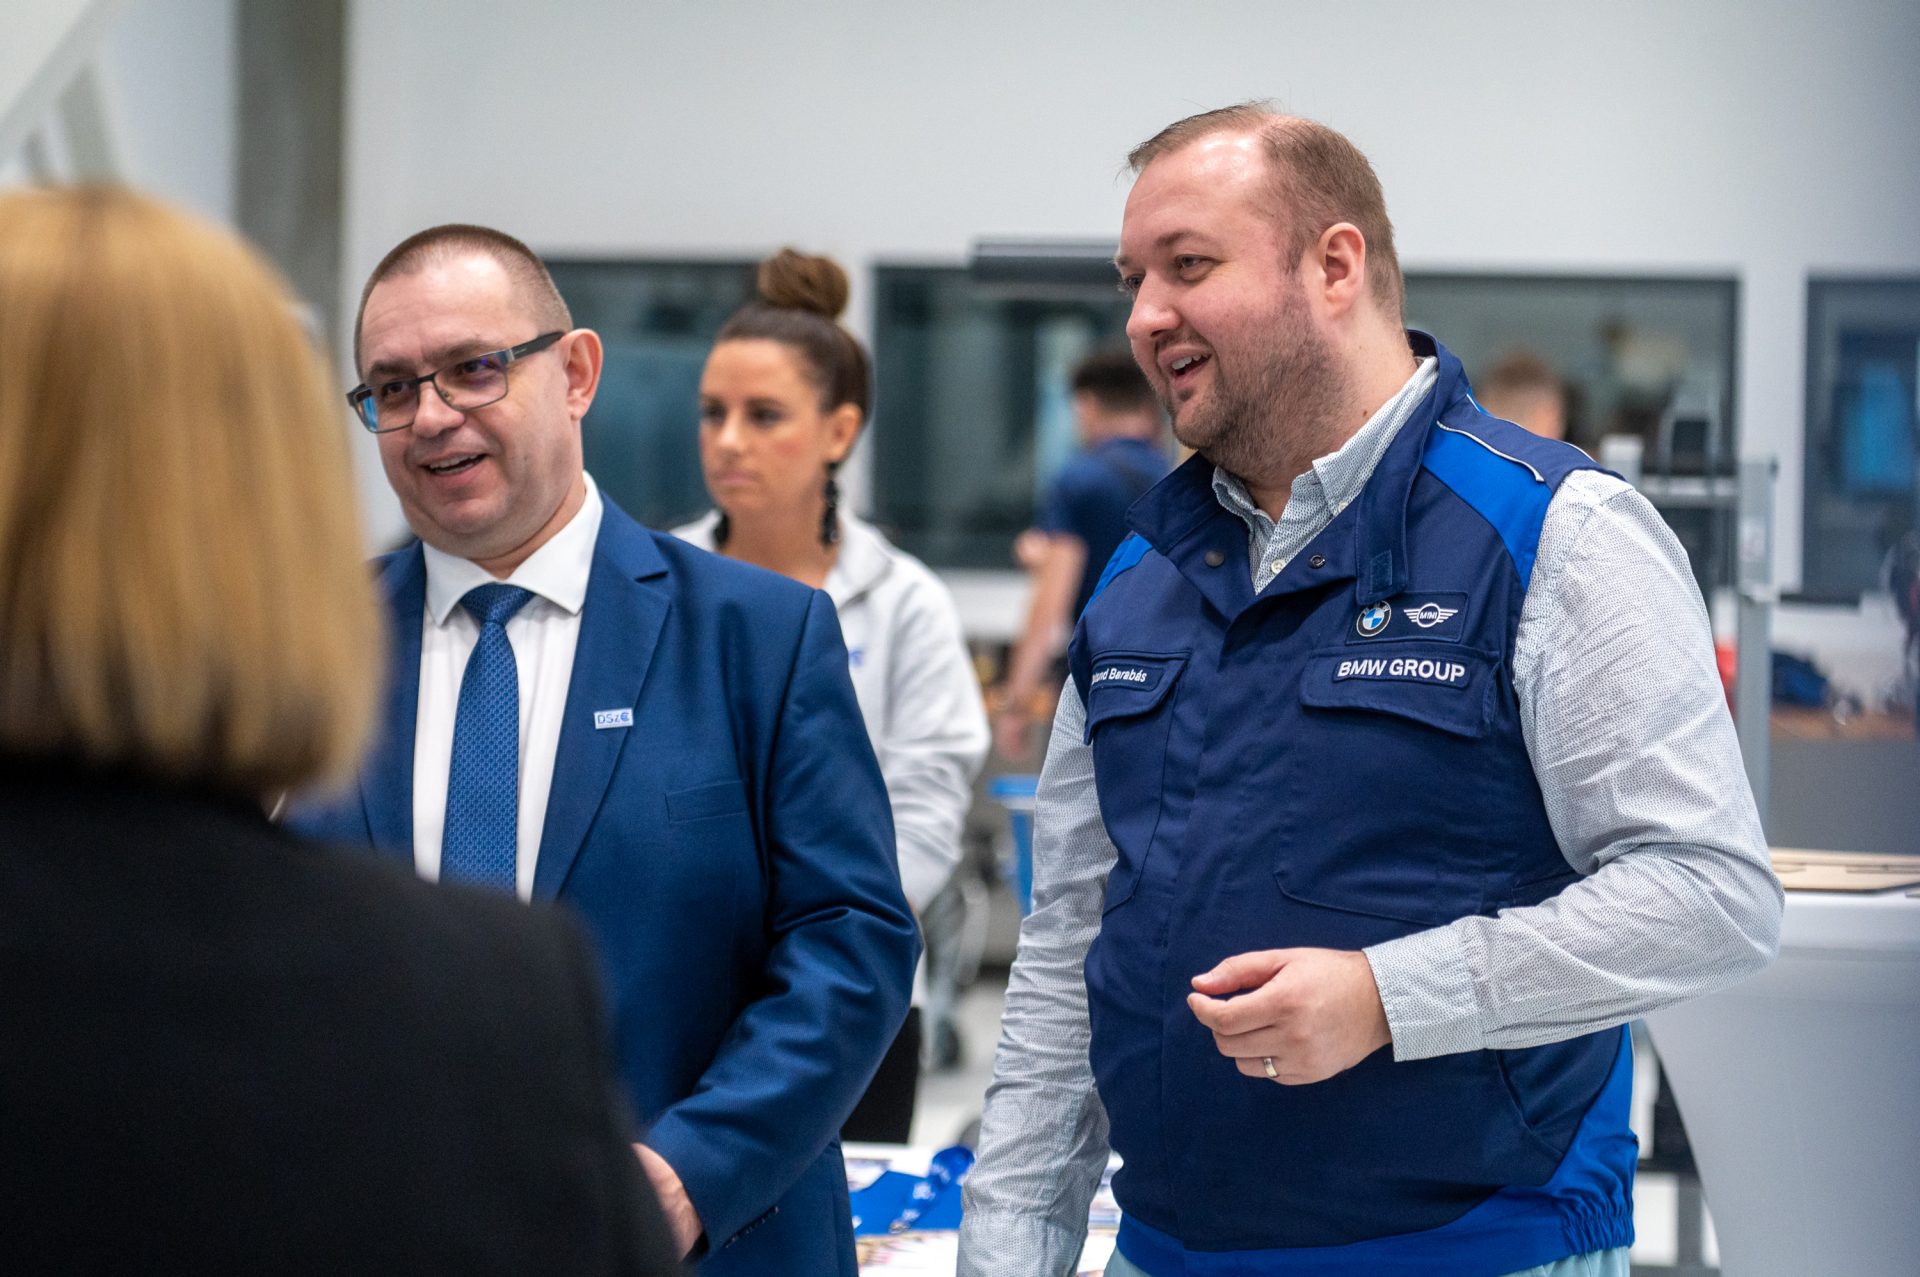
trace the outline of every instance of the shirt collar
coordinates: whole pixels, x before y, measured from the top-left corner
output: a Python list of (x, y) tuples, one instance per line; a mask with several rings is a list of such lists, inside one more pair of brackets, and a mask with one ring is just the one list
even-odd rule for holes
[(889, 574), (893, 565), (889, 544), (877, 530), (859, 520), (843, 516), (840, 520), (841, 537), (838, 552), (823, 587), (838, 609), (867, 593)]
[[(1401, 428), (1438, 379), (1439, 361), (1434, 355), (1418, 358), (1413, 374), (1359, 431), (1333, 452), (1314, 460), (1307, 471), (1296, 477), (1290, 489), (1287, 514), (1296, 519), (1311, 515), (1337, 516), (1358, 495)], [(1211, 485), (1219, 503), (1258, 531), (1271, 532), (1275, 521), (1256, 505), (1241, 479), (1216, 465)]]
[[(572, 615), (583, 607), (604, 506), (592, 476), (584, 474), (586, 495), (581, 509), (559, 531), (515, 569), (504, 583), (526, 589)], [(496, 582), (494, 577), (481, 565), (422, 544), (426, 570), (426, 607), (434, 624), (442, 627), (465, 594), (477, 586)]]
[[(858, 519), (842, 514), (839, 519), (840, 537), (838, 553), (822, 587), (838, 609), (868, 592), (888, 575), (892, 567), (891, 545), (878, 530)], [(719, 516), (717, 511), (710, 511), (699, 519), (672, 530), (674, 535), (702, 549), (718, 552), (714, 536)]]

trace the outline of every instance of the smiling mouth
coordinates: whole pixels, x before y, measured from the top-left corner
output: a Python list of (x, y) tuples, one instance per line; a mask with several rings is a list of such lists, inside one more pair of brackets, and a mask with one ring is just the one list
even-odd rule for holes
[(470, 454), (434, 463), (424, 463), (422, 468), (437, 476), (444, 476), (459, 473), (471, 468), (483, 459), (482, 454)]
[(1168, 366), (1170, 380), (1176, 385), (1183, 384), (1194, 376), (1200, 368), (1210, 361), (1210, 356), (1201, 354), (1180, 357), (1170, 362)]

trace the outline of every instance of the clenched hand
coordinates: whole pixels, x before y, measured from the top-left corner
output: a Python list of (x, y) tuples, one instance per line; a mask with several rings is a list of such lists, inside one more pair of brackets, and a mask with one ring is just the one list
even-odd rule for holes
[(1298, 948), (1252, 952), (1227, 958), (1211, 970), (1193, 978), (1188, 1004), (1196, 1018), (1213, 1032), (1216, 1045), (1248, 1077), (1269, 1078), (1266, 1060), (1272, 1059), (1272, 1079), (1288, 1086), (1322, 1081), (1348, 1069), (1391, 1041), (1391, 1034), (1371, 968), (1363, 952)]

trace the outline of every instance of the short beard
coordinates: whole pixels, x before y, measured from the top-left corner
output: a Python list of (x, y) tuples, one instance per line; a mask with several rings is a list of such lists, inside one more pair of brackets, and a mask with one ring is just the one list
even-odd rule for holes
[(1257, 485), (1274, 478), (1288, 478), (1304, 471), (1313, 460), (1336, 449), (1342, 440), (1340, 421), (1346, 398), (1346, 381), (1325, 338), (1311, 324), (1303, 288), (1296, 282), (1283, 298), (1267, 331), (1229, 365), (1219, 345), (1214, 346), (1214, 392), (1209, 401), (1180, 417), (1170, 401), (1167, 405), (1176, 438), (1236, 477)]

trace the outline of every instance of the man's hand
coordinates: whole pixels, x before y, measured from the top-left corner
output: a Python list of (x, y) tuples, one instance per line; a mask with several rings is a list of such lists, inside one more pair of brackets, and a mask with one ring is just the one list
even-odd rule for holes
[[(1216, 1046), (1248, 1077), (1268, 1078), (1265, 1060), (1272, 1059), (1275, 1082), (1292, 1085), (1322, 1081), (1348, 1069), (1391, 1041), (1391, 1034), (1371, 968), (1363, 952), (1300, 948), (1252, 952), (1231, 957), (1191, 981), (1197, 992), (1188, 995), (1188, 1005), (1198, 1020), (1213, 1031)], [(1240, 990), (1252, 990), (1235, 997), (1226, 996)]]
[(674, 1244), (683, 1258), (690, 1252), (703, 1232), (703, 1226), (678, 1174), (661, 1156), (643, 1144), (635, 1144), (634, 1148), (653, 1188), (672, 1235)]

